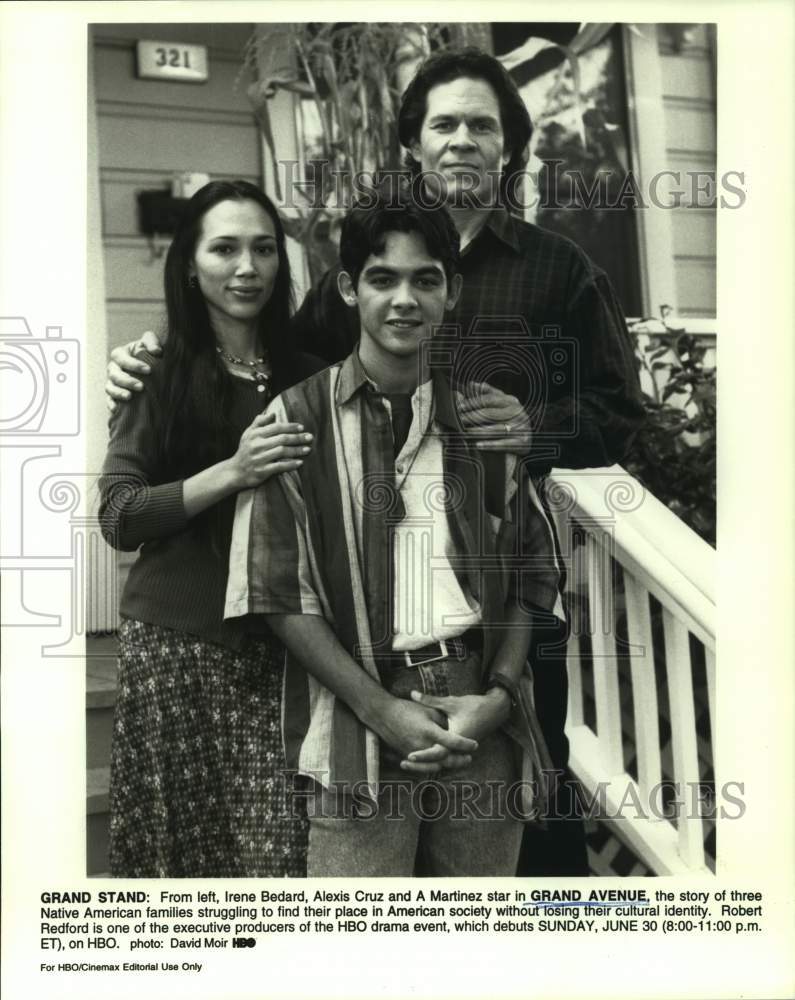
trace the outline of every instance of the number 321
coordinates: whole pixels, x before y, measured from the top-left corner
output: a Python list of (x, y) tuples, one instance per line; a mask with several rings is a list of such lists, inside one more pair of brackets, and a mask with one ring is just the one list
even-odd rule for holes
[(156, 66), (166, 66), (190, 68), (190, 54), (188, 50), (180, 50), (176, 48), (169, 48), (159, 47), (155, 50), (157, 55), (156, 62)]

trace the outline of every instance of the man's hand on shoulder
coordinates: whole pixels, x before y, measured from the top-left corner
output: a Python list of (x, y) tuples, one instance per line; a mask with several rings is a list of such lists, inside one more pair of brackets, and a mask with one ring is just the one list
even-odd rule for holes
[(112, 413), (118, 403), (130, 400), (132, 392), (141, 392), (144, 384), (137, 379), (136, 375), (147, 376), (151, 370), (149, 365), (138, 356), (144, 351), (156, 356), (162, 354), (162, 346), (156, 334), (151, 331), (146, 331), (139, 340), (113, 348), (107, 368), (107, 380), (105, 386), (108, 408)]
[(481, 450), (511, 453), (521, 457), (530, 453), (533, 437), (529, 418), (518, 399), (486, 383), (473, 383), (468, 384), (466, 393), (456, 393), (456, 407), (461, 425), (469, 437), (476, 441), (476, 447)]

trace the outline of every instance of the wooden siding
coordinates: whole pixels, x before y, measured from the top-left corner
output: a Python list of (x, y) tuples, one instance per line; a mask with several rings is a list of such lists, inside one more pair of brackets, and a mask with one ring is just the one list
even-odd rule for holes
[(673, 255), (677, 312), (684, 317), (710, 317), (716, 314), (716, 225), (715, 208), (707, 205), (702, 195), (697, 206), (692, 206), (690, 174), (696, 172), (715, 174), (717, 141), (716, 96), (712, 49), (707, 25), (694, 26), (692, 34), (677, 51), (671, 26), (660, 24), (657, 33), (661, 72), (666, 155), (669, 169), (680, 172), (682, 188), (687, 192), (682, 198), (680, 206), (671, 210), (672, 219)]
[[(249, 24), (93, 25), (93, 44), (106, 305), (109, 350), (161, 322), (163, 308), (162, 271), (167, 240), (158, 240), (157, 255), (138, 228), (136, 195), (138, 191), (168, 188), (174, 174), (188, 171), (208, 173), (212, 179), (241, 177), (258, 183), (262, 178), (261, 146), (258, 130), (243, 87), (235, 88), (243, 47), (254, 28)], [(135, 73), (135, 42), (144, 38), (207, 45), (209, 80), (202, 84), (137, 79)]]

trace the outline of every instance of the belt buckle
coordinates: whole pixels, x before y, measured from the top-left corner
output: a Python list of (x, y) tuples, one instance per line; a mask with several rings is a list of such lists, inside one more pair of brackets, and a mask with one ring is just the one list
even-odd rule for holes
[(450, 654), (448, 651), (447, 643), (443, 640), (439, 640), (438, 644), (440, 651), (439, 655), (428, 657), (419, 661), (413, 661), (411, 651), (404, 652), (407, 668), (416, 667), (449, 658)]

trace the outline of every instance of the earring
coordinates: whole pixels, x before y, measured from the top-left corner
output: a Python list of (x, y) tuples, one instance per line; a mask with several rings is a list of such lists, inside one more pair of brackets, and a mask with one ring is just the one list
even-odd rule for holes
[(193, 275), (188, 278), (188, 284), (189, 288), (194, 290), (198, 289), (199, 285), (197, 277)]

